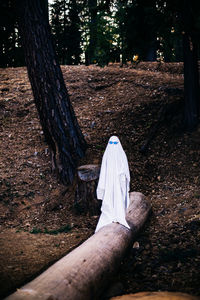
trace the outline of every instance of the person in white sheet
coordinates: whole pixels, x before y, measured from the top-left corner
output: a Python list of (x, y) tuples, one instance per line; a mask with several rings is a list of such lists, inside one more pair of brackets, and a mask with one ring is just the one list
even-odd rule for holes
[(105, 151), (103, 157), (101, 167), (99, 180), (97, 188), (97, 199), (102, 200), (101, 213), (95, 232), (104, 226), (113, 222), (117, 222), (129, 228), (130, 228), (125, 218), (125, 212), (129, 205), (130, 176), (128, 161), (125, 153), (121, 145), (119, 138), (113, 135), (109, 140)]

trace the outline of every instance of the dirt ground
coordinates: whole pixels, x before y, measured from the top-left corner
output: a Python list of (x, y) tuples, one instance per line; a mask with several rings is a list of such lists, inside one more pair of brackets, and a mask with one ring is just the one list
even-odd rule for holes
[[(142, 64), (121, 68), (117, 65), (101, 68), (94, 66), (62, 66), (63, 74), (78, 120), (88, 144), (88, 149), (85, 157), (78, 165), (100, 163), (107, 141), (112, 134), (118, 135), (128, 158), (131, 175), (131, 191), (139, 191), (146, 195), (152, 204), (152, 214), (144, 229), (138, 237), (113, 280), (114, 295), (143, 291), (168, 290), (200, 295), (200, 176), (200, 126), (196, 131), (189, 133), (183, 131), (181, 113), (177, 112), (170, 114), (161, 124), (146, 153), (139, 151), (148, 136), (161, 108), (166, 104), (180, 103), (183, 97), (183, 85), (182, 64)], [(0, 234), (0, 286), (2, 298), (40, 273), (46, 268), (92, 235), (99, 216), (79, 215), (74, 208), (74, 188), (62, 186), (52, 173), (49, 153), (38, 118), (26, 70), (25, 68), (0, 69), (0, 138), (1, 142), (0, 153)]]

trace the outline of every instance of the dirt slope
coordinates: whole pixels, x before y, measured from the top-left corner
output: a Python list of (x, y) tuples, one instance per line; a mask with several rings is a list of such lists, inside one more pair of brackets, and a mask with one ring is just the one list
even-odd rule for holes
[[(159, 70), (153, 65), (144, 65), (139, 69), (111, 66), (106, 68), (78, 66), (66, 66), (62, 68), (66, 84), (80, 125), (88, 143), (87, 156), (78, 164), (91, 163), (100, 163), (108, 138), (113, 134), (118, 135), (127, 154), (131, 173), (131, 190), (140, 191), (151, 200), (153, 208), (151, 219), (122, 265), (114, 281), (120, 282), (122, 288), (121, 292), (135, 292), (149, 290), (171, 290), (200, 295), (199, 283), (200, 247), (200, 166), (199, 162), (200, 148), (200, 127), (194, 133), (183, 133), (181, 126), (181, 115), (177, 113), (160, 125), (157, 135), (150, 145), (149, 151), (144, 155), (138, 151), (148, 136), (151, 126), (156, 121), (159, 109), (166, 103), (181, 101), (183, 94), (183, 78), (180, 65), (173, 64), (170, 72), (170, 65), (164, 66)], [(98, 216), (80, 216), (73, 209), (74, 187), (67, 188), (60, 184), (52, 173), (49, 153), (38, 119), (29, 82), (25, 68), (7, 68), (0, 71), (0, 138), (1, 142), (0, 157), (0, 215), (1, 219), (0, 240), (0, 271), (2, 295), (5, 295), (33, 277), (93, 234)]]

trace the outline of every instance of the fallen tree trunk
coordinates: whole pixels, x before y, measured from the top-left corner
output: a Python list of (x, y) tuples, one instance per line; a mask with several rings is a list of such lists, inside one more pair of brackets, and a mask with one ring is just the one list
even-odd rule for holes
[(77, 248), (57, 262), (35, 279), (18, 290), (7, 298), (7, 300), (27, 299), (32, 300), (40, 299), (47, 300), (59, 299), (65, 300), (98, 299), (103, 289), (108, 283), (109, 279), (119, 265), (127, 250), (132, 244), (134, 239), (146, 220), (150, 211), (150, 205), (145, 199), (144, 195), (138, 192), (134, 192), (130, 194), (130, 204), (127, 213), (127, 221), (132, 229), (129, 229), (118, 223), (113, 223), (104, 227)]
[(133, 294), (129, 294), (112, 298), (111, 300), (199, 300), (200, 298), (195, 296), (184, 293), (178, 292), (172, 292), (162, 291), (154, 292), (151, 291), (147, 292), (141, 292)]

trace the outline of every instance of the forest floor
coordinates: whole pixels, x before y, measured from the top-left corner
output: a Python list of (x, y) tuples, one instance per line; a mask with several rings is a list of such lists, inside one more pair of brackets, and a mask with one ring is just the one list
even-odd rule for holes
[[(114, 134), (118, 136), (127, 155), (131, 174), (131, 191), (141, 191), (152, 202), (152, 214), (144, 229), (137, 238), (137, 242), (122, 263), (120, 269), (113, 280), (116, 294), (160, 290), (177, 291), (200, 295), (200, 187), (200, 126), (196, 131), (189, 133), (183, 131), (181, 110), (172, 112), (160, 125), (156, 134), (149, 146), (148, 151), (144, 154), (139, 151), (148, 136), (152, 126), (158, 118), (158, 112), (167, 103), (180, 103), (183, 99), (183, 85), (182, 64), (172, 64), (140, 63), (136, 68), (132, 66), (121, 68), (117, 65), (101, 68), (94, 66), (62, 66), (62, 72), (79, 122), (88, 144), (88, 148), (85, 158), (78, 164), (100, 164), (103, 152), (110, 136)], [(0, 289), (3, 297), (30, 280), (93, 234), (99, 216), (79, 215), (74, 209), (74, 190), (72, 186), (68, 188), (59, 183), (51, 171), (50, 156), (38, 118), (27, 73), (25, 68), (6, 68), (0, 72), (0, 189)]]

